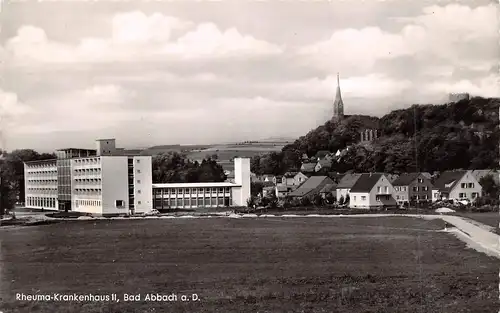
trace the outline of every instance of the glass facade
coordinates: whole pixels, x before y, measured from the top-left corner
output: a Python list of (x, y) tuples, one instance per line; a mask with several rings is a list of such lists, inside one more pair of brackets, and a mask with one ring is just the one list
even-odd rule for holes
[(129, 208), (132, 214), (134, 213), (135, 207), (134, 186), (134, 160), (131, 156), (128, 159), (128, 186), (129, 204)]
[(26, 206), (47, 209), (57, 209), (58, 190), (57, 171), (56, 160), (49, 160), (47, 161), (39, 161), (26, 163), (25, 168), (25, 177), (26, 191), (25, 200)]
[(232, 205), (231, 187), (216, 187), (194, 188), (170, 188), (153, 188), (153, 206), (155, 209), (184, 208), (218, 207), (226, 207)]

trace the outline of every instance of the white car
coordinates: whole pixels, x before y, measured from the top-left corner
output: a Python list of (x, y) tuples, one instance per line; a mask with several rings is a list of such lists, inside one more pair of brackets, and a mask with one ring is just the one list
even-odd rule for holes
[(145, 214), (147, 216), (152, 216), (159, 215), (160, 213), (158, 210), (154, 209), (150, 211)]

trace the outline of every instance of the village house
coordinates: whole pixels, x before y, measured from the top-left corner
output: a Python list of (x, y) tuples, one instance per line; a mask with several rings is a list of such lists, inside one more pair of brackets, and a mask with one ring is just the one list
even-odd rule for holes
[(367, 174), (362, 174), (357, 180), (350, 190), (350, 199), (349, 208), (361, 208), (366, 209), (371, 208), (390, 207), (397, 206), (397, 203), (393, 196), (394, 194), (394, 188), (385, 175), (381, 173), (371, 173)]
[(316, 164), (317, 163), (313, 163), (309, 162), (307, 163), (303, 163), (301, 166), (300, 171), (304, 173), (311, 173), (315, 172)]
[(330, 195), (336, 198), (336, 183), (332, 183), (334, 184), (327, 184), (321, 189), (319, 193), (322, 197), (323, 199), (327, 199)]
[(294, 185), (277, 185), (275, 188), (276, 193), (276, 197), (280, 199), (283, 198), (287, 197), (290, 193), (294, 191), (298, 186)]
[(348, 173), (343, 176), (338, 183), (336, 189), (336, 198), (338, 202), (341, 199), (346, 199), (347, 195), (349, 195), (351, 189), (354, 185), (361, 175), (362, 174), (352, 173)]
[(429, 177), (423, 173), (404, 173), (395, 180), (392, 184), (394, 186), (396, 201), (401, 205), (405, 204), (409, 204), (411, 202), (426, 202), (432, 200), (432, 190), (433, 186), (431, 181)]
[(321, 170), (327, 170), (327, 171), (331, 169), (332, 165), (332, 161), (328, 159), (323, 159), (321, 160), (320, 160), (316, 163), (314, 171), (317, 172), (318, 172)]
[(311, 175), (310, 173), (306, 173), (298, 172), (294, 177), (295, 183), (296, 185), (300, 185), (306, 181)]
[(462, 200), (466, 199), (472, 202), (482, 196), (482, 187), (472, 173), (472, 171), (460, 170), (455, 171), (448, 171), (444, 172), (435, 180), (432, 192), (432, 201), (445, 200)]
[(300, 184), (295, 180), (295, 176), (299, 173), (297, 172), (287, 172), (283, 175), (282, 179), (281, 184), (287, 186), (296, 185)]
[(318, 194), (325, 185), (330, 184), (335, 184), (329, 177), (325, 176), (312, 176), (308, 179), (300, 186), (295, 190), (288, 195), (292, 197), (301, 199), (306, 197), (311, 198)]

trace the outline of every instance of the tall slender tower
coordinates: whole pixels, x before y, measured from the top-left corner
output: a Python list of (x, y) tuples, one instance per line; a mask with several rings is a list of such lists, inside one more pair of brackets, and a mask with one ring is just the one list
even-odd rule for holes
[(333, 105), (333, 120), (338, 121), (342, 120), (344, 117), (344, 106), (341, 94), (340, 85), (339, 73), (337, 73), (337, 85), (336, 96)]

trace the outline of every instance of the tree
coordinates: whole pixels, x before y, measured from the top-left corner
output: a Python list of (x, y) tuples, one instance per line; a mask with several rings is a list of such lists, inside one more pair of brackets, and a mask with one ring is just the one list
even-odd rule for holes
[(197, 182), (223, 182), (227, 178), (222, 167), (215, 160), (208, 157), (207, 159), (203, 159), (201, 163), (189, 161), (185, 156), (177, 152), (168, 152), (170, 153), (161, 154), (153, 157), (152, 163), (153, 177), (153, 181), (159, 183), (174, 183)]
[(494, 198), (498, 198), (500, 189), (499, 190), (499, 186), (496, 183), (492, 175), (486, 175), (479, 180), (479, 183), (483, 189), (485, 195)]
[(251, 195), (254, 196), (259, 196), (257, 195), (262, 194), (264, 185), (262, 182), (251, 182)]
[(316, 194), (313, 196), (312, 203), (316, 206), (321, 206), (323, 203), (323, 199), (320, 194)]
[(349, 204), (350, 202), (350, 196), (348, 193), (345, 198), (345, 204)]
[(14, 188), (18, 185), (15, 180), (15, 174), (12, 167), (8, 164), (6, 160), (0, 158), (0, 216), (13, 209), (16, 201), (16, 194), (17, 190)]
[(338, 203), (339, 205), (343, 205), (345, 203), (345, 199), (343, 195), (340, 195), (342, 196), (338, 199)]

